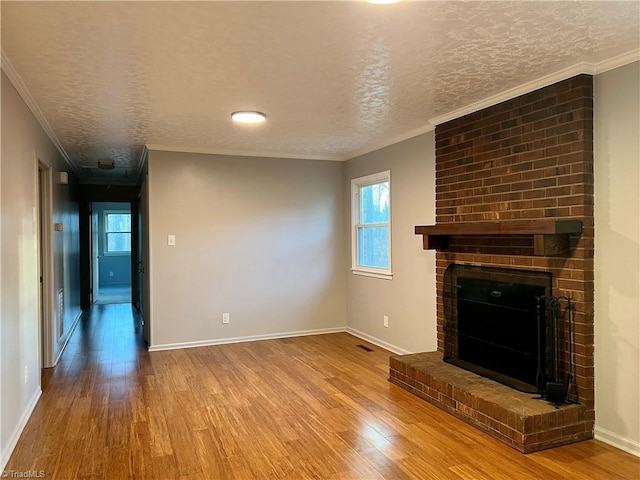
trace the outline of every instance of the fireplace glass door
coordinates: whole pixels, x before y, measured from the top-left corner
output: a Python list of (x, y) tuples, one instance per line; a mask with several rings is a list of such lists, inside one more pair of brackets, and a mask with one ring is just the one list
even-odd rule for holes
[(538, 392), (546, 374), (547, 354), (547, 330), (546, 300), (551, 294), (551, 275), (547, 273), (460, 265), (451, 265), (445, 275), (444, 297), (445, 301), (445, 361), (527, 392)]

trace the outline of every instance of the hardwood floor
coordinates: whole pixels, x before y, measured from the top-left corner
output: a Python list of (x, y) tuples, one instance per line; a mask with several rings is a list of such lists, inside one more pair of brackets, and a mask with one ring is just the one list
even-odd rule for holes
[[(81, 320), (58, 367), (44, 372), (42, 396), (5, 470), (44, 472), (47, 478), (65, 479), (306, 479), (631, 479), (640, 479), (640, 459), (594, 440), (525, 456), (388, 382), (388, 352), (345, 333), (147, 353), (129, 304), (96, 306)], [(364, 345), (374, 350), (369, 353), (357, 345)]]

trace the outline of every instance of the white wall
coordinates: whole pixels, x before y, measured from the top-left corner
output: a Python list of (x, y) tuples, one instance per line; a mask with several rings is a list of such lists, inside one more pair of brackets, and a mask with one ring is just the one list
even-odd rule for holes
[(595, 357), (596, 387), (596, 437), (640, 456), (640, 205), (640, 61), (596, 76), (595, 81), (595, 130), (594, 147), (596, 252), (595, 257)]
[[(344, 328), (346, 324), (346, 232), (342, 221), (344, 205), (342, 190), (343, 164), (336, 162), (239, 157), (150, 151), (148, 164), (151, 310), (151, 343), (154, 348), (223, 342), (240, 337), (275, 336), (291, 332), (302, 332)], [(228, 325), (221, 325), (222, 312), (230, 312), (231, 320)], [(176, 246), (167, 246), (168, 234), (176, 235)]]
[[(343, 195), (348, 199), (345, 205), (345, 228), (350, 243), (350, 186), (351, 179), (386, 170), (391, 170), (392, 271), (394, 275), (392, 280), (381, 279), (348, 274), (348, 328), (354, 333), (397, 352), (435, 351), (437, 347), (436, 324), (435, 252), (422, 250), (422, 237), (414, 234), (414, 226), (419, 225), (429, 225), (435, 223), (435, 147), (434, 132), (430, 132), (383, 149), (347, 161)], [(351, 266), (351, 248), (349, 243), (347, 247), (347, 267)], [(383, 326), (383, 315), (389, 315), (389, 328)]]
[[(0, 259), (2, 266), (1, 273), (0, 342), (0, 390), (2, 402), (0, 406), (0, 470), (5, 464), (40, 394), (40, 373), (38, 309), (37, 240), (36, 216), (37, 157), (53, 167), (54, 172), (64, 169), (64, 163), (56, 150), (9, 80), (2, 73), (1, 96), (2, 135), (0, 174), (0, 213), (2, 221)], [(78, 204), (71, 200), (72, 185), (64, 186), (53, 184), (53, 223), (63, 223), (64, 232), (55, 232), (53, 248), (54, 281), (53, 290), (65, 289), (65, 319), (53, 319), (65, 327), (68, 335), (73, 320), (79, 312)], [(28, 370), (28, 379), (25, 383), (25, 366)], [(56, 346), (60, 347), (64, 341), (64, 336)]]

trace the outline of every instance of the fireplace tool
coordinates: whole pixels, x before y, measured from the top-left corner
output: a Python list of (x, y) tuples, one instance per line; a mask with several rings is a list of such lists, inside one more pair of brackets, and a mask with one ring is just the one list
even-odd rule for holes
[[(570, 403), (569, 397), (574, 380), (573, 367), (573, 347), (572, 309), (570, 297), (557, 297), (553, 296), (549, 297), (549, 304), (551, 312), (551, 329), (552, 337), (551, 360), (551, 371), (552, 381), (547, 381), (545, 369), (543, 367), (542, 359), (545, 354), (542, 344), (542, 335), (543, 329), (541, 311), (541, 301), (545, 300), (546, 296), (536, 297), (536, 308), (538, 331), (538, 360), (536, 380), (536, 385), (540, 395), (540, 399), (544, 398), (554, 404), (557, 409), (561, 403)], [(569, 360), (566, 382), (561, 382), (559, 378), (558, 357), (559, 329), (558, 314), (561, 300), (565, 300), (567, 304)]]
[(544, 398), (545, 372), (543, 366), (542, 360), (544, 357), (545, 353), (542, 346), (542, 333), (541, 304), (540, 306), (541, 301), (545, 299), (544, 295), (540, 296), (536, 296), (536, 312), (537, 334), (537, 347), (538, 351), (537, 358), (536, 383), (537, 390), (539, 395), (538, 400)]
[[(551, 296), (550, 301), (552, 324), (553, 343), (552, 354), (552, 371), (553, 381), (546, 383), (545, 394), (546, 399), (554, 404), (557, 409), (561, 403), (568, 403), (569, 399), (569, 395), (573, 382), (573, 356), (572, 345), (573, 339), (571, 309), (571, 300), (567, 297), (559, 297)], [(565, 382), (560, 381), (559, 377), (558, 358), (559, 328), (560, 329), (558, 318), (561, 300), (567, 301), (567, 310), (569, 337), (568, 341), (569, 349), (569, 357), (567, 377)]]

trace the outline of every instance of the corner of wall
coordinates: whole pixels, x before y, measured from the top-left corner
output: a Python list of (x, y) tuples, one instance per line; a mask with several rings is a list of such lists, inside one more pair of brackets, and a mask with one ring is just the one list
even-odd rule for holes
[[(435, 218), (435, 146), (434, 131), (404, 141), (346, 161), (343, 181), (344, 207), (345, 211), (344, 220), (347, 234), (345, 268), (347, 275), (347, 332), (397, 353), (407, 352), (432, 351), (436, 350), (436, 321), (435, 254), (423, 250), (421, 237), (414, 235), (414, 226), (432, 224)], [(380, 172), (391, 170), (392, 246), (393, 280), (381, 279), (355, 275), (348, 271), (351, 261), (351, 179)], [(384, 321), (384, 316), (388, 317), (387, 327)]]

